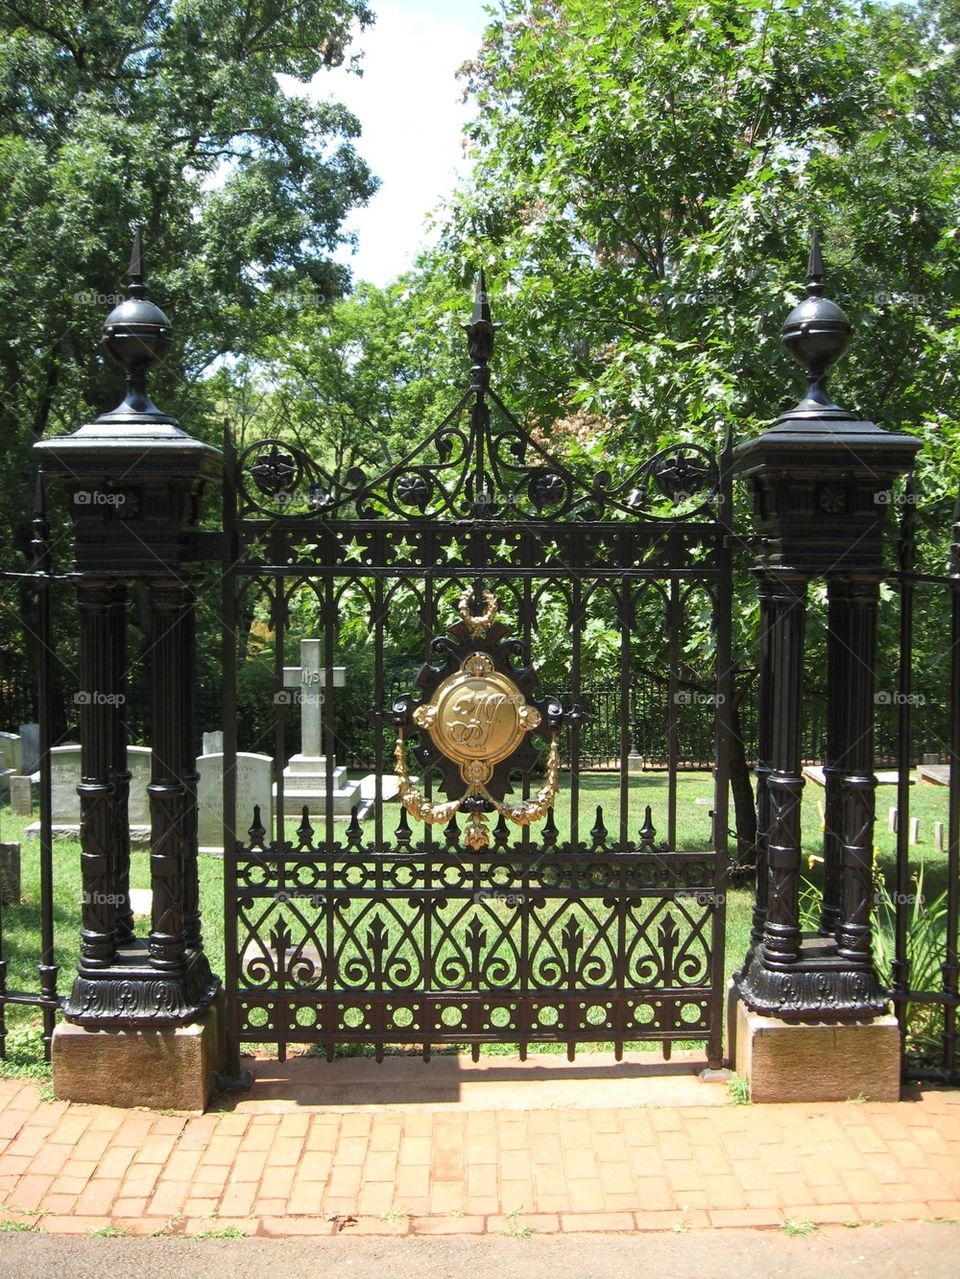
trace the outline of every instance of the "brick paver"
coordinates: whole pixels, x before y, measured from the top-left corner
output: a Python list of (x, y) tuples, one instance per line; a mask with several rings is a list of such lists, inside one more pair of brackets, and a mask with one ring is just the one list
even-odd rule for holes
[(0, 1079), (0, 1218), (52, 1232), (87, 1233), (109, 1226), (132, 1233), (217, 1233), (322, 1236), (344, 1231), (390, 1235), (435, 1234), (601, 1232), (732, 1227), (777, 1228), (788, 1218), (831, 1224), (960, 1217), (960, 1093), (926, 1089), (900, 1104), (846, 1103), (743, 1107), (713, 1104), (576, 1110), (543, 1107), (535, 1083), (524, 1083), (531, 1109), (465, 1110), (451, 1104), (407, 1103), (357, 1111), (300, 1102), (283, 1113), (260, 1113), (241, 1097), (233, 1110), (199, 1116), (162, 1114), (42, 1101), (37, 1086)]

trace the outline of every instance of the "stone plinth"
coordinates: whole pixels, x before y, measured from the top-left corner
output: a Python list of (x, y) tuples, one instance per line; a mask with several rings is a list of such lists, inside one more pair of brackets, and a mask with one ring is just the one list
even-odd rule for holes
[(333, 789), (328, 793), (326, 787), (327, 780), (326, 761), (324, 756), (308, 757), (301, 753), (291, 757), (284, 771), (284, 816), (299, 816), (306, 805), (312, 817), (323, 817), (329, 805), (335, 816), (348, 817), (353, 807), (362, 804), (360, 782), (348, 780), (346, 767), (334, 765), (332, 776)]
[(198, 1022), (180, 1027), (137, 1030), (91, 1030), (63, 1022), (56, 1027), (52, 1042), (53, 1087), (59, 1099), (83, 1103), (127, 1107), (202, 1111), (208, 1102), (224, 1064), (223, 999), (222, 993), (204, 1012)]
[(735, 1066), (738, 1075), (749, 1080), (751, 1102), (787, 1102), (838, 1101), (861, 1097), (874, 1101), (897, 1101), (900, 1095), (900, 1037), (896, 1017), (888, 1015), (860, 1021), (788, 1022), (754, 1013), (738, 1000), (736, 1011)]
[(934, 785), (949, 786), (950, 782), (950, 764), (942, 765), (938, 763), (930, 764), (923, 763), (918, 769), (920, 777), (926, 782)]

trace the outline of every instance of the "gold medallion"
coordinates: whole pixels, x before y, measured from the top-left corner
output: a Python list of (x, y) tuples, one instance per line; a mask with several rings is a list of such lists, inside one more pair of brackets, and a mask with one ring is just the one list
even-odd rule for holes
[(463, 781), (475, 783), (488, 781), (495, 765), (512, 754), (527, 733), (540, 725), (540, 714), (507, 676), (495, 670), (493, 660), (486, 653), (472, 652), (467, 656), (458, 672), (448, 677), (439, 685), (429, 703), (417, 708), (413, 717), (417, 726), (428, 730), (439, 751), (459, 765)]

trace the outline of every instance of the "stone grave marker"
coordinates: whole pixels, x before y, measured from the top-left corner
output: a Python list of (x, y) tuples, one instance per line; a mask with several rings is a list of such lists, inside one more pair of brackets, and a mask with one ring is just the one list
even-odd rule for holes
[[(258, 753), (238, 752), (236, 758), (236, 813), (234, 826), (239, 839), (244, 839), (252, 822), (254, 806), (259, 804), (261, 821), (269, 834), (272, 828), (272, 758)], [(224, 757), (220, 752), (199, 757), (196, 763), (200, 777), (198, 784), (198, 840), (201, 852), (223, 853), (223, 791)]]
[(13, 776), (22, 774), (21, 761), (21, 744), (19, 736), (13, 733), (3, 732), (0, 735), (0, 798), (8, 798), (10, 793), (10, 780)]
[(15, 775), (10, 778), (11, 808), (14, 815), (21, 816), (32, 816), (32, 792), (30, 776)]
[(152, 762), (152, 752), (150, 747), (142, 746), (127, 746), (127, 767), (131, 775), (128, 805), (128, 815), (131, 828), (138, 827), (146, 828), (146, 834), (149, 838), (150, 816), (149, 796), (146, 788), (150, 781)]
[[(326, 683), (326, 672), (323, 662), (322, 641), (318, 639), (302, 639), (300, 643), (301, 662), (299, 667), (284, 667), (284, 687), (297, 691), (289, 698), (299, 706), (301, 718), (301, 751), (291, 757), (283, 773), (284, 785), (284, 812), (286, 816), (299, 816), (305, 805), (313, 816), (320, 817), (325, 813), (329, 802), (335, 816), (348, 816), (355, 805), (363, 808), (359, 782), (348, 780), (344, 767), (332, 760), (332, 792), (327, 795), (327, 763), (322, 744), (323, 731), (322, 714)], [(345, 686), (345, 667), (331, 667), (332, 687)]]
[(21, 743), (21, 759), (20, 770), (21, 774), (29, 776), (39, 769), (39, 725), (34, 723), (20, 725), (19, 732)]
[(2, 766), (11, 769), (17, 774), (22, 774), (22, 755), (21, 740), (18, 734), (7, 732), (0, 732), (0, 750), (2, 750)]
[(80, 801), (76, 788), (80, 780), (81, 756), (81, 748), (79, 744), (65, 744), (51, 748), (50, 753), (51, 795), (51, 817), (54, 825), (72, 824), (79, 827), (80, 819)]
[(950, 786), (950, 764), (920, 764), (918, 771), (922, 779), (927, 782), (935, 785)]
[[(81, 747), (76, 744), (65, 744), (51, 749), (51, 821), (54, 836), (61, 838), (77, 838), (80, 830), (80, 799), (76, 789), (81, 777)], [(127, 768), (131, 774), (128, 807), (131, 843), (136, 846), (149, 844), (150, 832), (149, 797), (146, 788), (150, 780), (151, 766), (151, 751), (149, 747), (127, 746)], [(40, 827), (38, 822), (28, 827), (26, 833), (34, 835), (39, 833)]]

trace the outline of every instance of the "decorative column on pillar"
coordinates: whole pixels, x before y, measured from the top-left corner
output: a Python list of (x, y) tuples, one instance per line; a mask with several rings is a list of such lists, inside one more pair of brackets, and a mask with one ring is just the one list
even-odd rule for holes
[(801, 771), (801, 729), (804, 633), (807, 581), (803, 575), (769, 573), (763, 585), (768, 611), (769, 670), (774, 674), (778, 696), (770, 699), (769, 765), (765, 780), (768, 811), (766, 837), (766, 906), (761, 945), (762, 964), (753, 965), (750, 971), (757, 975), (762, 972), (791, 973), (800, 956), (799, 898), (801, 854), (801, 795), (804, 783)]
[(875, 660), (879, 584), (877, 578), (865, 577), (845, 583), (847, 594), (847, 659), (844, 684), (845, 738), (839, 786), (841, 822), (840, 910), (836, 936), (838, 955), (848, 972), (873, 974), (871, 942), (872, 872), (873, 833), (877, 780), (873, 772), (873, 743)]
[(130, 855), (130, 837), (128, 807), (131, 775), (126, 762), (127, 735), (125, 710), (127, 689), (127, 588), (123, 582), (113, 584), (113, 602), (111, 612), (111, 642), (114, 668), (116, 672), (117, 713), (113, 718), (113, 733), (111, 775), (113, 781), (114, 859), (114, 884), (116, 899), (114, 925), (117, 948), (122, 949), (131, 946), (135, 939), (134, 922), (129, 893)]
[(120, 710), (115, 693), (120, 676), (115, 667), (112, 624), (115, 605), (115, 586), (109, 579), (90, 577), (78, 583), (80, 689), (74, 694), (80, 706), (81, 778), (79, 785), (82, 894), (81, 903), (82, 923), (78, 980), (67, 1006), (76, 1007), (98, 983), (102, 971), (111, 968), (117, 961), (116, 915), (117, 887), (116, 797), (114, 773), (114, 747)]
[(772, 730), (772, 682), (770, 676), (773, 583), (762, 573), (759, 578), (760, 640), (758, 715), (758, 758), (756, 768), (756, 796), (757, 818), (755, 894), (749, 950), (744, 965), (744, 970), (748, 967), (755, 951), (762, 942), (768, 907), (767, 853), (770, 817), (770, 803), (767, 783), (771, 770)]
[(846, 742), (846, 699), (839, 693), (846, 687), (849, 649), (848, 611), (845, 584), (832, 580), (828, 586), (827, 645), (827, 718), (826, 755), (824, 761), (824, 828), (823, 839), (824, 883), (821, 912), (821, 933), (826, 936), (835, 936), (842, 916), (842, 850), (843, 828), (841, 784), (844, 766), (843, 756)]
[[(874, 793), (872, 723), (878, 581), (883, 571), (883, 532), (891, 482), (910, 469), (920, 442), (912, 437), (892, 434), (837, 407), (826, 392), (826, 374), (848, 345), (853, 328), (842, 310), (823, 296), (823, 268), (818, 235), (814, 232), (805, 300), (791, 312), (784, 330), (783, 343), (805, 369), (810, 383), (805, 397), (762, 435), (737, 446), (735, 474), (751, 482), (760, 548), (757, 566), (761, 605), (760, 759), (758, 769), (758, 831), (767, 866), (760, 869), (750, 953), (737, 981), (741, 1003), (750, 1011), (790, 1022), (861, 1020), (884, 1014), (888, 1005), (872, 962), (870, 920)], [(804, 604), (809, 580), (825, 580), (828, 592), (828, 727), (824, 848), (825, 882), (818, 930), (802, 933), (798, 908), (802, 858), (801, 833)]]
[[(139, 1030), (183, 1026), (202, 1018), (221, 988), (202, 949), (197, 884), (196, 762), (193, 738), (194, 608), (190, 563), (203, 490), (220, 474), (221, 452), (190, 436), (151, 403), (146, 390), (147, 373), (170, 351), (171, 327), (164, 313), (147, 299), (139, 231), (131, 259), (129, 296), (105, 319), (103, 340), (108, 356), (127, 373), (127, 392), (120, 406), (66, 437), (42, 441), (36, 447), (43, 475), (62, 483), (70, 502), (75, 534), (75, 568), (80, 616), (81, 857), (84, 898), (80, 961), (74, 987), (63, 1008), (69, 1024), (100, 1030)], [(126, 758), (127, 591), (131, 581), (146, 585), (152, 629), (146, 655), (152, 678), (151, 869), (153, 912), (149, 936), (135, 936), (129, 897), (130, 852), (128, 802), (130, 779)], [(125, 1082), (116, 1076), (121, 1068), (130, 1071), (131, 1104), (150, 1104), (138, 1061), (117, 1058), (109, 1099), (123, 1105)], [(197, 1104), (183, 1097), (158, 1093), (162, 1104)], [(135, 1052), (130, 1036), (117, 1040), (125, 1052)], [(168, 1070), (177, 1053), (166, 1046)], [(61, 1094), (91, 1100), (82, 1090)], [(60, 1059), (69, 1046), (60, 1035)]]

